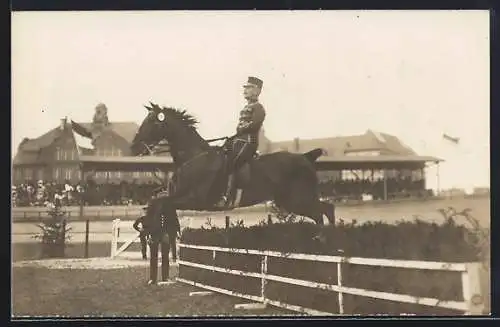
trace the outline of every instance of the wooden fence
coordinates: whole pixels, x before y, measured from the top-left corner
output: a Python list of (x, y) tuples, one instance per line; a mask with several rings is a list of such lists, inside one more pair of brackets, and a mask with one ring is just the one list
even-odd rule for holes
[[(336, 292), (338, 297), (338, 308), (331, 309), (341, 315), (345, 314), (344, 299), (344, 293), (358, 296), (434, 307), (451, 309), (461, 311), (466, 315), (478, 315), (483, 313), (485, 300), (481, 292), (480, 275), (481, 263), (450, 263), (419, 261), (411, 261), (334, 256), (302, 254), (285, 254), (280, 252), (225, 248), (221, 247), (192, 245), (188, 244), (179, 244), (180, 248), (201, 250), (212, 252), (212, 257), (214, 262), (218, 253), (228, 253), (242, 255), (256, 255), (261, 257), (260, 272), (253, 272), (230, 269), (218, 266), (198, 263), (185, 260), (180, 252), (179, 266), (191, 267), (221, 273), (221, 280), (225, 274), (257, 278), (261, 280), (260, 296), (251, 295), (222, 288), (203, 284), (183, 277), (181, 269), (177, 280), (181, 282), (211, 291), (247, 299), (266, 305), (271, 305), (311, 315), (332, 315), (332, 312), (326, 312), (311, 308), (307, 308), (271, 299), (266, 294), (267, 281), (274, 281), (282, 283)], [(445, 301), (435, 298), (419, 297), (403, 294), (399, 294), (369, 290), (343, 286), (342, 272), (343, 265), (356, 265), (384, 267), (455, 272), (461, 274), (463, 301)], [(269, 257), (274, 257), (290, 259), (332, 263), (336, 263), (337, 269), (337, 280), (335, 285), (275, 275), (268, 273)]]

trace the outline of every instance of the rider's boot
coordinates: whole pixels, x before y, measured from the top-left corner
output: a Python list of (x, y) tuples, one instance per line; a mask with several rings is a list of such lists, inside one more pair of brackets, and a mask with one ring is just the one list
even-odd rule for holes
[(234, 186), (234, 178), (233, 174), (230, 174), (228, 178), (228, 182), (225, 195), (223, 195), (221, 199), (216, 205), (216, 207), (229, 209), (230, 207), (230, 203), (232, 199), (232, 195)]

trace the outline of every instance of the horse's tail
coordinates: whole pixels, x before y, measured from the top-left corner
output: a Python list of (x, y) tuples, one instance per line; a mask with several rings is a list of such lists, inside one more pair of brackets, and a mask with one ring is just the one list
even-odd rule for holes
[(318, 158), (324, 154), (324, 150), (320, 148), (316, 148), (303, 154), (311, 163), (314, 163)]

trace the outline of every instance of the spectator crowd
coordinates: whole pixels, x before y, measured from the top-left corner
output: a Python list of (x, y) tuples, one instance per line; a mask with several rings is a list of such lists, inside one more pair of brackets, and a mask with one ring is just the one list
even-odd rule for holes
[(41, 180), (37, 182), (28, 182), (18, 185), (12, 185), (12, 206), (22, 207), (39, 206), (45, 206), (50, 202), (59, 202), (63, 205), (70, 206), (77, 206), (83, 201), (85, 206), (120, 205), (144, 205), (151, 198), (151, 194), (162, 185), (158, 183), (151, 183), (140, 184), (123, 182), (119, 183), (97, 184), (91, 179), (85, 183), (72, 183), (68, 181), (64, 183), (47, 182)]
[[(60, 201), (61, 205), (79, 205), (80, 201), (84, 201), (84, 205), (89, 206), (116, 205), (143, 205), (147, 203), (153, 192), (162, 186), (157, 182), (142, 183), (130, 182), (96, 184), (93, 180), (89, 180), (85, 183), (72, 183), (68, 181), (61, 184), (41, 180), (37, 182), (28, 182), (18, 185), (12, 186), (12, 205), (20, 207), (39, 206), (46, 206), (48, 202), (55, 202)], [(368, 196), (374, 200), (384, 199), (384, 179), (356, 179), (352, 180), (334, 179), (323, 179), (320, 183), (320, 196), (324, 198), (332, 198), (337, 201), (356, 200), (362, 200)], [(387, 178), (387, 189), (388, 199), (411, 197), (422, 197), (432, 195), (425, 188), (425, 181), (408, 178)]]
[[(369, 196), (373, 200), (383, 200), (385, 188), (383, 178), (378, 178), (373, 180), (367, 178), (365, 179), (355, 179), (351, 180), (335, 179), (324, 179), (320, 184), (320, 196), (324, 198), (332, 198), (337, 201), (358, 200), (362, 200)], [(432, 196), (432, 190), (425, 190), (425, 179), (414, 180), (410, 177), (405, 178), (388, 178), (386, 185), (387, 196), (388, 200), (400, 198), (418, 198)]]

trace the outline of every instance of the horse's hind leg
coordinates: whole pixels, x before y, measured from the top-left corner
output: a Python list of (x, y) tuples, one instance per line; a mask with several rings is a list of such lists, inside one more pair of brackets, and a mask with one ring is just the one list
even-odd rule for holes
[(313, 220), (317, 225), (324, 225), (323, 220), (323, 215), (325, 208), (322, 202), (316, 197), (314, 187), (310, 187), (311, 181), (303, 177), (301, 179), (297, 178), (292, 181), (280, 190), (275, 197), (275, 203), (279, 206), (283, 208), (288, 212), (307, 217)]

